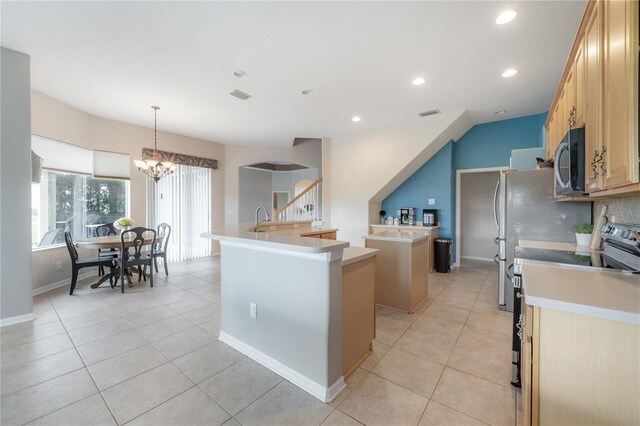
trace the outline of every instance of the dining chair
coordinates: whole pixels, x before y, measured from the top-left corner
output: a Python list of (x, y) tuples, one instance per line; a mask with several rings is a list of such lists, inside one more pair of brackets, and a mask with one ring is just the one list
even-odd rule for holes
[[(97, 237), (106, 236), (112, 236), (116, 235), (116, 231), (112, 223), (107, 223), (97, 227), (95, 232)], [(114, 247), (109, 249), (98, 249), (98, 257), (108, 257), (115, 258), (118, 256), (118, 252)], [(104, 273), (104, 267), (100, 265), (98, 275), (103, 277)]]
[[(122, 231), (120, 237), (121, 243), (120, 256), (115, 261), (120, 268), (121, 293), (124, 293), (124, 283), (126, 274), (128, 274), (128, 268), (133, 267), (137, 267), (140, 274), (144, 269), (146, 272), (146, 266), (149, 266), (150, 272), (150, 286), (153, 287), (153, 273), (152, 260), (156, 238), (156, 230), (143, 227), (137, 227), (129, 230)], [(150, 245), (150, 251), (143, 251), (142, 248), (146, 245)], [(145, 233), (152, 238), (147, 238), (148, 243), (145, 243)], [(129, 247), (126, 246), (129, 242)]]
[[(165, 273), (168, 277), (167, 253), (167, 249), (169, 240), (171, 233), (171, 226), (166, 223), (161, 223), (158, 227), (157, 236), (162, 238), (161, 242), (157, 242), (151, 255), (155, 268), (155, 272), (158, 273), (158, 266), (157, 259), (162, 257), (164, 265)], [(144, 271), (146, 273), (146, 266)]]
[(109, 267), (111, 275), (110, 282), (113, 288), (113, 278), (115, 267), (113, 258), (107, 257), (88, 258), (80, 259), (77, 251), (70, 231), (66, 231), (64, 234), (65, 242), (70, 255), (72, 268), (72, 277), (69, 295), (73, 295), (77, 283), (78, 271), (81, 269), (86, 267), (105, 266)]

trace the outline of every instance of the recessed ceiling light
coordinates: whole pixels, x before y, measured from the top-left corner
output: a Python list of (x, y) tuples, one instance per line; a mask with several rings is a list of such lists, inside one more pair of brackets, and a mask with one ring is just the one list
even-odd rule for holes
[(420, 77), (416, 77), (412, 82), (412, 84), (417, 86), (420, 85), (424, 84), (426, 80), (424, 78)]
[(511, 77), (517, 74), (518, 72), (518, 70), (511, 68), (506, 70), (502, 73), (502, 77), (509, 78), (507, 77)]
[(508, 111), (504, 110), (499, 110), (501, 111), (497, 111), (493, 114), (498, 115), (502, 115), (506, 113)]
[(239, 70), (233, 72), (233, 75), (238, 78), (243, 78), (247, 76), (247, 73), (243, 71)]
[(301, 92), (304, 95), (309, 95), (313, 94), (313, 91), (308, 89), (306, 89)]
[(505, 24), (511, 21), (516, 17), (517, 14), (518, 13), (512, 10), (506, 10), (501, 13), (497, 18), (495, 22), (497, 23), (495, 24), (501, 25)]
[(358, 116), (354, 116), (352, 119), (353, 122), (360, 122), (361, 120), (362, 119)]

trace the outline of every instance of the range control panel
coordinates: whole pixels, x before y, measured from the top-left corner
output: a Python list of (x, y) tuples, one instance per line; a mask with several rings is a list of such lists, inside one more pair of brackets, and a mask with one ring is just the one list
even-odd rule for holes
[(624, 248), (632, 252), (640, 252), (640, 225), (613, 223), (614, 222), (601, 226), (601, 236), (606, 242), (616, 246)]

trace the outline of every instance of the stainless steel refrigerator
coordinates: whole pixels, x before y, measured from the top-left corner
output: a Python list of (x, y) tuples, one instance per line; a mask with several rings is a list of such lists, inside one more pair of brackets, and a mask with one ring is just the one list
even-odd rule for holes
[(495, 223), (498, 230), (498, 237), (494, 240), (500, 249), (494, 259), (499, 265), (499, 288), (498, 301), (500, 309), (513, 312), (514, 292), (512, 281), (514, 250), (520, 240), (575, 242), (575, 235), (571, 230), (572, 226), (581, 223), (591, 223), (591, 202), (556, 202), (553, 197), (554, 169), (524, 171), (508, 170), (500, 173), (494, 197), (494, 207)]

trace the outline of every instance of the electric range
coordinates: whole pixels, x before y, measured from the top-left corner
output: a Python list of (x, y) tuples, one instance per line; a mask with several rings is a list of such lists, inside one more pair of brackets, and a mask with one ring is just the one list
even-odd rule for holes
[(515, 248), (513, 268), (514, 307), (512, 347), (512, 385), (520, 388), (520, 351), (522, 335), (521, 327), (522, 321), (520, 299), (522, 295), (522, 266), (529, 263), (540, 264), (549, 264), (572, 268), (576, 268), (588, 270), (614, 270), (624, 274), (640, 274), (640, 225), (613, 223), (609, 223), (601, 227), (601, 236), (604, 241), (604, 250), (600, 252), (590, 252), (588, 248), (584, 251), (570, 251), (519, 247)]

